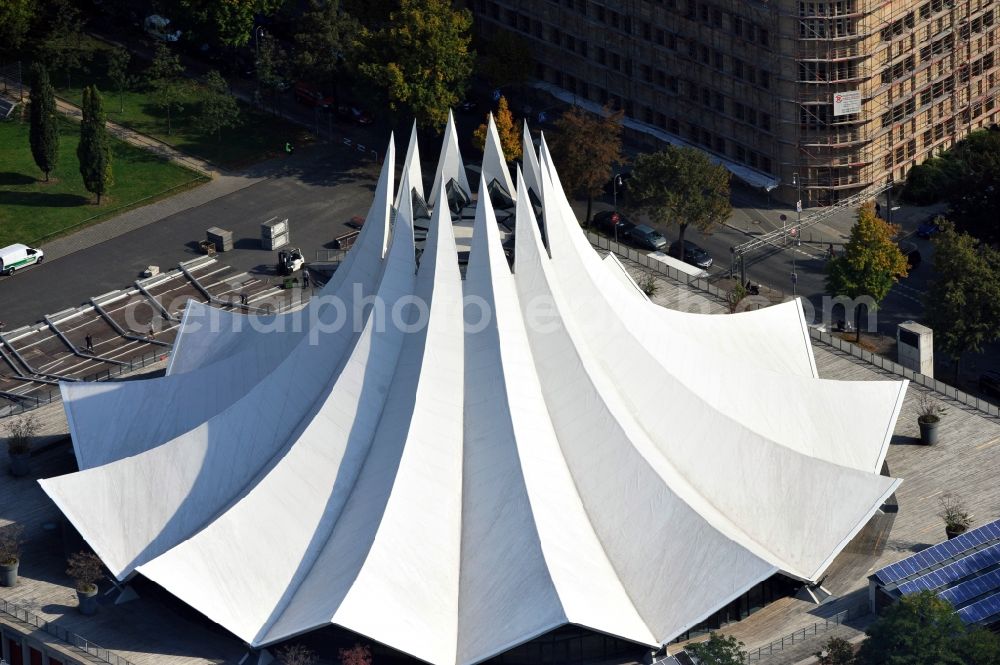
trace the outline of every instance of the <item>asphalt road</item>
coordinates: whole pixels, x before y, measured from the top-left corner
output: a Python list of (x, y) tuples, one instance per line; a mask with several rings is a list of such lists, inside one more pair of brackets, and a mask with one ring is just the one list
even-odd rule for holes
[(131, 285), (147, 265), (159, 265), (163, 271), (175, 268), (178, 262), (198, 257), (197, 243), (205, 238), (205, 229), (214, 226), (233, 231), (234, 250), (216, 256), (222, 264), (264, 275), (273, 275), (277, 253), (259, 248), (260, 224), (275, 215), (290, 219), (292, 245), (301, 248), (309, 261), (315, 258), (317, 250), (333, 248), (332, 239), (349, 230), (344, 224), (353, 216), (367, 213), (377, 175), (376, 166), (337, 146), (320, 146), (302, 170), (291, 170), (191, 210), (187, 210), (95, 246), (18, 272), (15, 276), (0, 277), (0, 318), (9, 330), (39, 321), (43, 315), (84, 304), (92, 297)]

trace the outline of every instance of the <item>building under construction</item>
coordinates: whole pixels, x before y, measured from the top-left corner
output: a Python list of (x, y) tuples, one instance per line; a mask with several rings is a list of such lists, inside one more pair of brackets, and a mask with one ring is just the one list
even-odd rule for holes
[(531, 42), (537, 84), (563, 100), (594, 109), (606, 103), (624, 109), (628, 134), (653, 146), (662, 141), (693, 145), (711, 153), (747, 183), (773, 190), (778, 199), (791, 203), (801, 198), (805, 205), (827, 205), (904, 179), (909, 168), (956, 142), (970, 131), (997, 122), (999, 1), (993, 0), (775, 0), (607, 0), (471, 0), (479, 32), (486, 40), (506, 29)]

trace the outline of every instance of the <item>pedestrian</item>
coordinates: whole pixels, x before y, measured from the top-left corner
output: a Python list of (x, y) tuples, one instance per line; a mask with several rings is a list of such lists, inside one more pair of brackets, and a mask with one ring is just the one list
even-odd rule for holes
[(835, 251), (834, 247), (832, 243), (829, 244), (828, 253), (828, 258), (832, 260), (835, 256)]
[(152, 321), (149, 326), (149, 330), (148, 337), (151, 339), (155, 339), (155, 331)]
[(240, 302), (242, 306), (246, 306), (248, 303), (248, 297), (246, 293), (244, 292), (243, 291), (240, 295)]
[(881, 217), (881, 208), (880, 203), (876, 202), (875, 205), (875, 209), (876, 215), (877, 217)]
[(304, 289), (309, 287), (309, 274), (307, 270), (303, 268), (302, 275), (302, 281)]
[(93, 340), (92, 335), (88, 333), (85, 337), (85, 343), (87, 351), (92, 353), (94, 349), (93, 344)]

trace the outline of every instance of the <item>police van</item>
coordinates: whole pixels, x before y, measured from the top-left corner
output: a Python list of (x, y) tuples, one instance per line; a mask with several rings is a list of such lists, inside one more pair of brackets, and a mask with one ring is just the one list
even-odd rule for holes
[(0, 274), (9, 275), (22, 268), (42, 262), (44, 258), (44, 254), (42, 250), (29, 247), (23, 244), (15, 244), (0, 249)]

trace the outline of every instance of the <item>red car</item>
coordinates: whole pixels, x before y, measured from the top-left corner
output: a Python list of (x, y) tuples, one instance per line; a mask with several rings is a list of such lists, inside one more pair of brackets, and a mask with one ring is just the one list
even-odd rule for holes
[(294, 85), (294, 95), (297, 101), (311, 107), (324, 109), (328, 109), (336, 103), (333, 97), (322, 93), (318, 88), (305, 82), (299, 81)]

